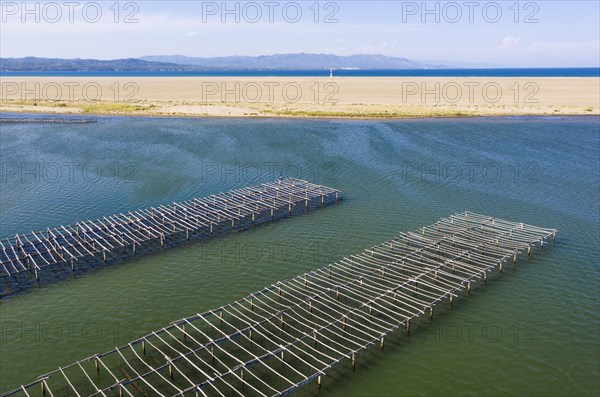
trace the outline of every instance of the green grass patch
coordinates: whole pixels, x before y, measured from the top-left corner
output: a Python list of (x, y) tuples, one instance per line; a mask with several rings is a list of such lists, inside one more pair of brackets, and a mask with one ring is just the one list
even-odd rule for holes
[(74, 106), (81, 108), (85, 113), (93, 113), (116, 112), (135, 112), (144, 111), (156, 107), (153, 105), (146, 105), (148, 106), (134, 104), (124, 103), (107, 103), (100, 102), (96, 103), (80, 103)]

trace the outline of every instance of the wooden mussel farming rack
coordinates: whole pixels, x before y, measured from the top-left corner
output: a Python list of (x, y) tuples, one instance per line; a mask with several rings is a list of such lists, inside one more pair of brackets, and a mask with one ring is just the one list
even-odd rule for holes
[(73, 225), (56, 227), (0, 240), (0, 297), (38, 283), (46, 276), (60, 277), (142, 254), (165, 247), (200, 239), (208, 239), (220, 234), (246, 229), (260, 223), (277, 219), (341, 200), (341, 193), (337, 190), (294, 178), (290, 178), (251, 187), (247, 187), (218, 194), (130, 212), (111, 215), (95, 220), (80, 221)]
[(0, 124), (4, 123), (9, 124), (86, 124), (93, 123), (97, 122), (97, 119), (93, 118), (69, 117), (71, 118), (59, 117), (0, 117)]
[(466, 212), (443, 218), (432, 225), (407, 233), (321, 268), (271, 285), (240, 300), (172, 323), (167, 326), (104, 354), (97, 354), (39, 377), (36, 381), (10, 392), (4, 396), (61, 396), (66, 395), (89, 396), (215, 396), (284, 395), (309, 387), (318, 388), (336, 368), (354, 368), (357, 360), (366, 359), (366, 353), (383, 349), (387, 338), (410, 332), (411, 324), (429, 320), (438, 306), (449, 307), (460, 297), (470, 294), (475, 285), (487, 282), (489, 277), (526, 258), (555, 238), (557, 231)]

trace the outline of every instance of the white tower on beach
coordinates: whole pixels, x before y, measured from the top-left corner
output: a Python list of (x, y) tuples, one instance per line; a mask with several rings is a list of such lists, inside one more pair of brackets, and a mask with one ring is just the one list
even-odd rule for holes
[(333, 70), (334, 69), (330, 68), (330, 77), (333, 77)]

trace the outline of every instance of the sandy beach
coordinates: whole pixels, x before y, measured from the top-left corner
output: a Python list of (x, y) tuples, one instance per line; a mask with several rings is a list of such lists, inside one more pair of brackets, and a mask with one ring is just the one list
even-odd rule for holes
[(348, 117), (381, 118), (512, 115), (600, 115), (600, 78), (534, 78), (404, 77), (288, 77), (214, 77), (1, 77), (0, 110), (8, 112), (28, 112), (74, 114), (104, 114), (127, 115), (211, 117)]

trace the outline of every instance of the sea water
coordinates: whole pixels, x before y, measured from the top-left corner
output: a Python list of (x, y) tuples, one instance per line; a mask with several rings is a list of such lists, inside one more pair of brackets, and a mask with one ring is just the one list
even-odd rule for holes
[(599, 392), (599, 291), (600, 119), (596, 117), (518, 117), (406, 120), (185, 119), (98, 117), (98, 123), (65, 125), (9, 124), (1, 125), (0, 233), (2, 237), (215, 193), (285, 177), (297, 177), (343, 190), (344, 200), (340, 204), (231, 235), (168, 250), (57, 282), (43, 282), (39, 287), (0, 301), (0, 391), (6, 391), (76, 360), (107, 351), (183, 317), (223, 305), (280, 280), (308, 271), (449, 215), (466, 210), (558, 230), (557, 242), (520, 265), (510, 268), (435, 318), (427, 328), (413, 330), (409, 339), (386, 344), (386, 352), (361, 355), (355, 371), (333, 371), (324, 378), (321, 390), (310, 384), (304, 393), (324, 396), (557, 395), (596, 396)]

